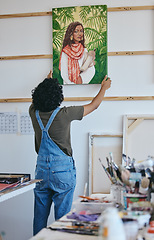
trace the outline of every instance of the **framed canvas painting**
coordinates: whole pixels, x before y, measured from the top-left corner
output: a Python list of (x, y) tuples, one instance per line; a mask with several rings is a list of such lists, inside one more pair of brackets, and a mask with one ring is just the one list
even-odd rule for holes
[(68, 84), (100, 84), (105, 75), (107, 75), (107, 5), (95, 5), (93, 6), (82, 6), (74, 7), (56, 8), (52, 9), (52, 19), (53, 58), (53, 77), (58, 79), (61, 85)]

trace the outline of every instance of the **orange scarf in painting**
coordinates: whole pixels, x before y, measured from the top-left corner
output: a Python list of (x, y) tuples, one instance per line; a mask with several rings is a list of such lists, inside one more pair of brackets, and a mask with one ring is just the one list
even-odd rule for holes
[[(62, 52), (66, 53), (68, 56), (68, 74), (70, 81), (76, 83), (77, 80), (79, 76), (80, 72), (79, 64), (78, 61), (82, 56), (84, 52), (84, 48), (82, 44), (80, 43), (76, 44), (72, 44), (71, 47), (68, 45), (62, 49)], [(59, 68), (61, 71), (61, 56), (60, 58)]]

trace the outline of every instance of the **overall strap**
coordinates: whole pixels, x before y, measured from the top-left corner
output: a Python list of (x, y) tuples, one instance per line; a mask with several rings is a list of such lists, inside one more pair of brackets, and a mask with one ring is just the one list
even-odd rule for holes
[(60, 109), (58, 106), (53, 112), (50, 117), (46, 125), (46, 127), (44, 127), (44, 126), (41, 119), (39, 115), (39, 111), (37, 109), (35, 113), (36, 115), (36, 117), (40, 126), (41, 130), (46, 130), (47, 132), (56, 115)]
[(51, 115), (45, 128), (46, 130), (47, 132), (54, 119), (58, 112), (59, 112), (60, 108), (58, 106), (53, 112)]
[(44, 126), (41, 119), (39, 115), (39, 111), (37, 109), (35, 113), (35, 114), (38, 122), (41, 129), (42, 131), (44, 128)]

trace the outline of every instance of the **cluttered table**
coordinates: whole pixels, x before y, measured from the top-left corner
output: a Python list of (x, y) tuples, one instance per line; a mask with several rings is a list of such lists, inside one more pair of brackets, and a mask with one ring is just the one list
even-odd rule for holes
[[(94, 240), (98, 239), (98, 236), (103, 238), (106, 231), (102, 228), (105, 220), (109, 227), (108, 231), (108, 235), (109, 234), (114, 232), (117, 237), (114, 238), (114, 240), (154, 240), (154, 234), (148, 233), (149, 228), (154, 229), (154, 221), (153, 224), (150, 228), (149, 221), (151, 217), (152, 207), (150, 212), (148, 208), (152, 206), (147, 203), (141, 206), (147, 211), (134, 211), (130, 208), (129, 210), (125, 211), (122, 210), (121, 205), (116, 203), (111, 200), (112, 198), (111, 194), (104, 196), (104, 194), (94, 194), (87, 198), (94, 199), (87, 202), (79, 199), (73, 203), (74, 209), (69, 213), (57, 221), (54, 222), (46, 228), (43, 228), (37, 235), (33, 236), (30, 240), (41, 240), (39, 239), (48, 240), (69, 240), (73, 239), (80, 240)], [(117, 212), (117, 207), (119, 209)], [(104, 212), (104, 214), (101, 213)]]
[[(93, 211), (94, 213), (96, 209), (100, 211), (102, 211), (102, 205), (104, 209), (104, 207), (101, 203), (96, 205), (93, 201), (89, 204), (88, 202), (81, 202), (79, 201), (83, 199), (82, 198), (73, 202), (73, 207), (74, 209), (69, 213), (57, 221), (54, 222), (46, 228), (43, 228), (38, 234), (34, 236), (30, 239), (28, 240), (37, 240), (41, 239), (46, 240), (58, 240), (70, 240), (74, 239), (79, 240), (97, 240), (98, 238), (98, 232), (99, 222), (95, 221), (97, 219), (98, 215), (92, 214), (90, 220), (89, 216), (91, 215), (86, 215), (86, 211), (90, 211), (93, 209), (92, 213)], [(103, 197), (107, 196), (109, 194), (103, 194)], [(92, 198), (92, 199), (97, 198), (93, 197)]]
[(129, 159), (128, 158), (126, 166), (118, 166), (114, 163), (113, 158), (107, 159), (107, 168), (103, 164), (103, 168), (111, 181), (110, 194), (92, 194), (88, 197), (85, 193), (77, 199), (73, 204), (72, 211), (57, 221), (54, 222), (46, 228), (42, 229), (39, 233), (29, 240), (37, 240), (41, 239), (46, 240), (65, 240), (74, 239), (78, 240), (82, 239), (93, 240), (97, 239), (132, 240), (154, 240), (154, 157), (151, 157), (141, 163), (134, 165), (134, 162)]

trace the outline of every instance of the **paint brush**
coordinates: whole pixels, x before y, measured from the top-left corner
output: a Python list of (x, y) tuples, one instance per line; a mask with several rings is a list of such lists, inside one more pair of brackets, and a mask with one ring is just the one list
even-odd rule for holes
[(113, 163), (114, 161), (113, 160), (113, 156), (112, 152), (109, 152), (110, 162)]
[(87, 181), (85, 184), (83, 196), (86, 196), (87, 190)]
[(97, 200), (101, 200), (98, 198), (94, 198), (87, 196), (83, 196), (79, 195), (79, 197), (87, 200), (93, 200), (91, 201)]
[[(112, 152), (109, 152), (110, 163), (113, 175), (114, 175), (114, 166), (116, 166), (115, 162), (114, 164), (113, 156)], [(118, 169), (118, 166), (117, 167)]]
[(110, 175), (105, 167), (102, 163), (100, 157), (99, 160), (102, 166), (106, 173), (108, 177), (112, 183), (113, 184), (114, 183)]
[(149, 187), (150, 180), (148, 178), (144, 177), (143, 177), (141, 181), (141, 183), (139, 189), (139, 193), (143, 194), (147, 194)]
[(109, 161), (109, 158), (107, 156), (106, 159), (109, 171), (109, 173), (113, 178), (113, 171), (111, 165)]
[(87, 187), (87, 183), (86, 181), (84, 188), (83, 197), (82, 202), (85, 202), (86, 201), (86, 197)]

